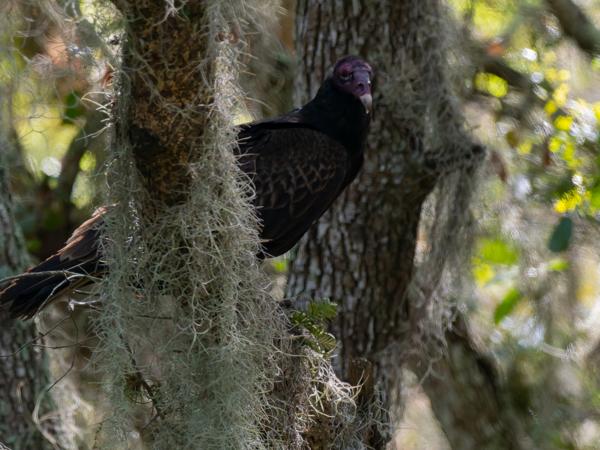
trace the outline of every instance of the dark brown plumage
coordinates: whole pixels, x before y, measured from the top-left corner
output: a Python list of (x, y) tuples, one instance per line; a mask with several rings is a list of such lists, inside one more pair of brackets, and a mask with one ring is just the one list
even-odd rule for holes
[[(261, 224), (260, 236), (263, 248), (259, 258), (281, 255), (291, 249), (308, 229), (329, 207), (342, 191), (356, 176), (363, 162), (363, 154), (369, 123), (371, 103), (371, 67), (358, 57), (345, 57), (337, 63), (331, 76), (326, 79), (314, 99), (301, 108), (278, 118), (242, 125), (238, 136), (239, 146), (237, 153), (239, 166), (252, 180), (256, 193), (254, 202)], [(28, 318), (34, 315), (49, 302), (63, 293), (90, 282), (89, 275), (101, 276), (105, 269), (98, 247), (99, 229), (107, 208), (99, 208), (93, 216), (76, 230), (65, 246), (54, 255), (31, 269), (23, 277), (13, 280), (0, 294), (0, 307), (8, 310), (11, 316)]]

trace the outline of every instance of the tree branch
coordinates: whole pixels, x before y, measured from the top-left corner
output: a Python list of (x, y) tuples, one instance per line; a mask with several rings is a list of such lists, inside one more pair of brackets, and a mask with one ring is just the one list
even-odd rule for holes
[[(35, 323), (21, 323), (9, 324), (4, 317), (0, 317), (0, 354), (13, 356), (3, 359), (0, 366), (0, 437), (15, 448), (30, 448), (49, 449), (53, 447), (45, 438), (50, 437), (54, 442), (58, 436), (54, 422), (47, 421), (41, 425), (36, 424), (33, 416), (39, 397), (44, 395), (45, 386), (48, 381), (47, 363), (44, 352), (38, 348), (22, 347), (23, 342), (29, 342), (37, 336)], [(10, 193), (8, 180), (9, 174), (8, 155), (14, 151), (6, 118), (0, 110), (0, 277), (22, 270), (28, 263), (28, 257), (20, 231), (14, 220), (14, 207)], [(44, 413), (50, 410), (50, 403), (46, 397), (41, 408)], [(9, 99), (11, 94), (9, 89), (2, 89), (2, 93)]]
[(433, 373), (426, 375), (422, 361), (413, 361), (412, 370), (423, 378), (422, 386), (431, 402), (432, 408), (452, 448), (465, 450), (480, 449), (504, 449), (519, 450), (524, 449), (523, 441), (527, 415), (520, 411), (516, 411), (509, 397), (509, 392), (500, 376), (495, 361), (482, 351), (475, 343), (464, 316), (459, 313), (451, 328), (446, 333), (448, 347), (446, 357), (432, 365)]
[(577, 4), (571, 0), (546, 0), (546, 2), (558, 20), (565, 35), (573, 39), (580, 48), (591, 56), (597, 56), (600, 52), (600, 31)]
[[(541, 88), (551, 93), (555, 88), (548, 81), (544, 80), (540, 84), (533, 83), (527, 75), (511, 67), (503, 58), (489, 54), (481, 43), (471, 38), (471, 52), (475, 64), (478, 70), (495, 75), (503, 79), (513, 88), (523, 93), (525, 97), (520, 106), (513, 114), (507, 114), (520, 119), (526, 111), (530, 110), (532, 106), (543, 107), (547, 99), (542, 96), (537, 92), (536, 88)], [(563, 108), (559, 108), (553, 113), (552, 117), (563, 114), (566, 114)]]
[(90, 112), (85, 124), (73, 140), (62, 160), (62, 169), (58, 181), (58, 185), (55, 191), (56, 198), (60, 201), (63, 210), (68, 210), (74, 183), (79, 172), (79, 164), (86, 150), (90, 144), (91, 138), (95, 137), (102, 127), (102, 120), (103, 114), (99, 111), (95, 110)]

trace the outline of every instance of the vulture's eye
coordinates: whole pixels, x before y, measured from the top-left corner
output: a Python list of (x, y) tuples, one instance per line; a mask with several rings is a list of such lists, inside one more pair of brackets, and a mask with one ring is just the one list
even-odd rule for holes
[(353, 73), (351, 72), (341, 72), (339, 76), (342, 81), (348, 81), (352, 79), (353, 75)]

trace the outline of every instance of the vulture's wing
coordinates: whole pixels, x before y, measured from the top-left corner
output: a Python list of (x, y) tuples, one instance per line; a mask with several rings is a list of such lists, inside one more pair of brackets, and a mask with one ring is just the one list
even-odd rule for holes
[(105, 269), (100, 257), (98, 246), (99, 240), (99, 227), (103, 220), (107, 208), (103, 207), (95, 211), (92, 217), (77, 228), (64, 246), (59, 251), (8, 284), (6, 288), (0, 292), (2, 303), (9, 311), (11, 316), (28, 318), (34, 315), (50, 301), (66, 291), (75, 289), (90, 282), (90, 276), (100, 275)]
[[(272, 121), (259, 122), (242, 126), (240, 132), (239, 165), (251, 177), (256, 189), (255, 205), (262, 224), (261, 234), (264, 255), (276, 256), (288, 251), (326, 210), (348, 182), (349, 168), (348, 156), (344, 147), (332, 138), (302, 123), (298, 116), (293, 113)], [(97, 209), (92, 217), (77, 228), (65, 246), (56, 253), (18, 278), (11, 281), (0, 293), (1, 307), (14, 317), (32, 317), (50, 301), (67, 291), (71, 291), (89, 283), (92, 276), (102, 276), (106, 269), (99, 250), (99, 229), (104, 219), (107, 207)]]
[(256, 192), (255, 204), (262, 226), (260, 235), (263, 242), (264, 254), (272, 256), (276, 256), (288, 251), (326, 210), (339, 194), (345, 185), (349, 167), (349, 160), (347, 151), (341, 144), (319, 131), (295, 123), (283, 122), (263, 122), (247, 126), (240, 131), (240, 166), (252, 179)]

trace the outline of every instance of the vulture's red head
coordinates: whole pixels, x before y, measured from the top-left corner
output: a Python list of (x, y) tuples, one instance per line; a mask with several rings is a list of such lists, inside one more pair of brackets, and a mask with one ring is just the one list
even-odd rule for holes
[(358, 98), (364, 106), (368, 115), (371, 111), (372, 103), (371, 82), (373, 71), (370, 65), (362, 59), (356, 56), (347, 56), (337, 61), (333, 71), (333, 82), (337, 88)]

